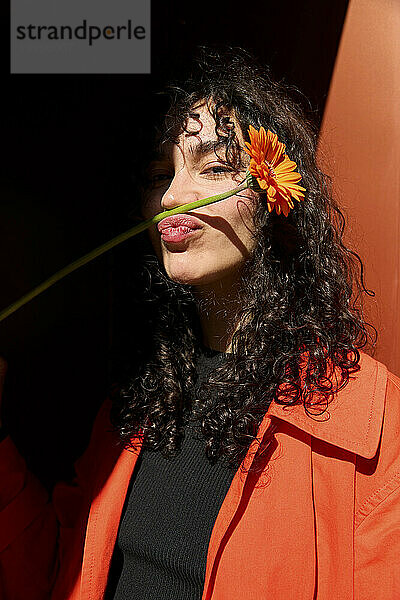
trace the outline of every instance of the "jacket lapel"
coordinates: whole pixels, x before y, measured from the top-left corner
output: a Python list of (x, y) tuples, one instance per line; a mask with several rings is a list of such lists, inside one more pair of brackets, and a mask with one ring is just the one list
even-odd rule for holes
[[(214, 525), (209, 545), (206, 566), (205, 584), (203, 590), (202, 600), (208, 600), (212, 597), (213, 583), (216, 574), (215, 570), (218, 565), (218, 556), (224, 536), (225, 536), (239, 506), (247, 480), (250, 479), (248, 470), (256, 454), (259, 447), (258, 441), (253, 441), (249, 448), (243, 463), (244, 469), (239, 468), (235, 474)], [(269, 426), (270, 420), (266, 415), (259, 429), (257, 439), (262, 439)]]
[(107, 583), (108, 574), (126, 494), (133, 471), (140, 452), (140, 447), (137, 451), (117, 449), (115, 443), (107, 445), (101, 450), (105, 460), (99, 462), (100, 469), (98, 473), (89, 515), (84, 552), (81, 581), (81, 591), (80, 600), (99, 600), (103, 598)]
[(374, 458), (378, 448), (382, 427), (388, 371), (386, 366), (361, 352), (360, 371), (352, 375), (347, 385), (335, 395), (327, 410), (320, 415), (307, 415), (302, 405), (290, 406), (284, 406), (273, 403), (267, 414), (291, 424), (317, 439), (366, 458)]

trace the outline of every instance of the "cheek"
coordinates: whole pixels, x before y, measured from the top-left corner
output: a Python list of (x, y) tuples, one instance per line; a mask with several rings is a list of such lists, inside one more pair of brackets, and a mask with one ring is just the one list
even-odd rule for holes
[[(143, 220), (147, 220), (153, 217), (160, 212), (160, 199), (154, 195), (146, 194), (142, 198), (140, 208), (141, 215)], [(147, 231), (142, 234), (147, 235), (159, 260), (162, 260), (161, 245), (160, 235), (157, 229), (157, 225), (152, 225)]]
[(152, 217), (162, 211), (161, 206), (162, 192), (158, 193), (148, 193), (143, 195), (141, 203), (141, 213), (144, 219), (146, 220)]
[(162, 263), (163, 261), (160, 235), (155, 226), (152, 226), (147, 232), (148, 238), (149, 238), (155, 253), (159, 261)]
[(254, 216), (257, 206), (257, 199), (252, 191), (246, 190), (247, 194), (243, 193), (239, 198), (236, 196), (228, 199), (221, 215), (237, 232), (245, 230), (249, 230), (249, 233), (254, 231)]

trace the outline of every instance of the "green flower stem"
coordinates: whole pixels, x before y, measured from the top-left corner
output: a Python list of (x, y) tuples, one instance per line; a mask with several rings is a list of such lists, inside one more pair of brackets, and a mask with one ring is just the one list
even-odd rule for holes
[(158, 214), (152, 218), (145, 221), (122, 233), (76, 260), (57, 272), (35, 288), (5, 309), (0, 312), (0, 322), (4, 320), (9, 316), (57, 282), (84, 265), (139, 233), (169, 216), (188, 212), (193, 209), (205, 206), (230, 197), (249, 187), (246, 181), (234, 189), (214, 196), (192, 202)]

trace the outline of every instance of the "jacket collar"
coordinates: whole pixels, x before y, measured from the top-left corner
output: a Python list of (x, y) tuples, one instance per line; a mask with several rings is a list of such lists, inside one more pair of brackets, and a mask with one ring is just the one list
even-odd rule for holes
[(272, 403), (266, 417), (274, 417), (291, 424), (316, 438), (366, 458), (373, 458), (378, 448), (382, 426), (388, 370), (385, 366), (364, 353), (360, 353), (360, 371), (352, 375), (346, 387), (339, 391), (330, 403), (327, 410), (320, 416), (309, 416), (305, 411), (303, 405), (298, 405), (290, 407)]

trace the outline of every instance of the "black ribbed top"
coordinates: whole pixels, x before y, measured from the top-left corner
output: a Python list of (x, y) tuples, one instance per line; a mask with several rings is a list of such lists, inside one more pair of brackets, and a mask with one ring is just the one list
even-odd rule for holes
[[(185, 424), (185, 436), (180, 453), (172, 459), (166, 459), (158, 452), (142, 451), (133, 474), (122, 515), (115, 548), (106, 596), (108, 600), (200, 600), (203, 592), (208, 546), (214, 523), (234, 475), (234, 471), (221, 459), (213, 465), (206, 459), (204, 440), (194, 422)], [(223, 361), (226, 354), (203, 347), (197, 361), (197, 387), (215, 367)]]

